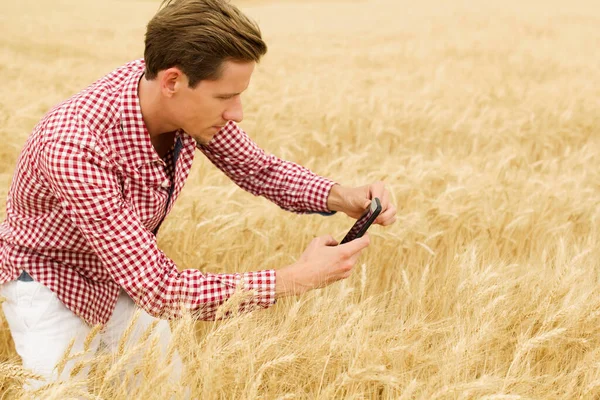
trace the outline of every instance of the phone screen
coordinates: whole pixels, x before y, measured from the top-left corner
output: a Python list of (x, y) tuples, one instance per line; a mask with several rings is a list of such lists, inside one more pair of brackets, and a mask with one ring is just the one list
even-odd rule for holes
[(381, 206), (380, 202), (378, 198), (374, 198), (371, 203), (370, 207), (366, 211), (356, 222), (344, 238), (340, 243), (340, 245), (353, 240), (362, 237), (369, 227), (377, 217), (381, 211)]

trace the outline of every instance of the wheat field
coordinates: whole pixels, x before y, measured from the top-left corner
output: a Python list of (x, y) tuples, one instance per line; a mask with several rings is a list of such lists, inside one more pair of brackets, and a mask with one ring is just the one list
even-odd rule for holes
[[(600, 5), (594, 1), (463, 1), (350, 0), (314, 1), (233, 1), (260, 25), (270, 51), (257, 67), (244, 99), (245, 120), (240, 124), (262, 148), (348, 186), (360, 186), (384, 179), (398, 209), (398, 221), (390, 227), (371, 227), (371, 245), (361, 257), (350, 278), (302, 296), (282, 299), (272, 308), (216, 322), (173, 321), (173, 347), (183, 356), (186, 368), (181, 382), (169, 380), (170, 364), (157, 362), (153, 337), (149, 334), (137, 347), (143, 354), (139, 366), (100, 357), (79, 364), (93, 367), (86, 381), (81, 375), (40, 389), (39, 398), (147, 399), (182, 398), (185, 386), (199, 399), (600, 399), (600, 205)], [(22, 0), (2, 3), (0, 49), (0, 192), (0, 218), (4, 218), (6, 197), (18, 154), (33, 126), (50, 108), (125, 62), (142, 56), (145, 25), (159, 6), (157, 1)], [(331, 233), (339, 241), (354, 221), (346, 216), (295, 215), (239, 189), (198, 152), (184, 191), (159, 233), (159, 246), (182, 268), (196, 268), (210, 272), (232, 272), (284, 267), (294, 262), (314, 237)], [(0, 316), (0, 397), (27, 398), (19, 386), (31, 373), (21, 368), (4, 318)], [(128, 389), (136, 373), (142, 384)]]

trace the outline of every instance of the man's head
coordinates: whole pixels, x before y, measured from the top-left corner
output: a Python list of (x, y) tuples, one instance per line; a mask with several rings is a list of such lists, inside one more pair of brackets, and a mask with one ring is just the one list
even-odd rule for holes
[(240, 94), (248, 86), (254, 66), (267, 51), (258, 26), (236, 8), (223, 0), (166, 0), (147, 26), (144, 57), (146, 65), (145, 78), (160, 88), (162, 114), (170, 127), (181, 128), (201, 142), (207, 142), (218, 130), (211, 127), (224, 125), (228, 120), (241, 121), (243, 115)]

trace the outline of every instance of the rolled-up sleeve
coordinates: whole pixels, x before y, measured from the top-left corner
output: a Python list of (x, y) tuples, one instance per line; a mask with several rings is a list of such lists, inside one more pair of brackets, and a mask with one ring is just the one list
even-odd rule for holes
[(258, 308), (266, 308), (275, 303), (275, 271), (270, 269), (244, 273), (218, 274), (205, 273), (195, 269), (186, 269), (180, 272), (174, 263), (157, 247), (156, 238), (142, 223), (132, 208), (122, 197), (120, 172), (115, 163), (111, 163), (92, 149), (65, 141), (48, 141), (41, 149), (40, 173), (49, 184), (61, 207), (82, 233), (90, 246), (112, 277), (140, 307), (153, 316), (167, 319), (179, 316), (182, 307), (191, 311), (200, 319), (212, 321), (219, 306), (232, 296), (241, 283), (248, 294), (239, 305), (240, 311), (248, 311)]
[(229, 121), (227, 125), (206, 145), (198, 144), (197, 148), (218, 168), (222, 171), (236, 184), (243, 189), (256, 196), (263, 196), (285, 210), (300, 214), (317, 213), (323, 215), (332, 215), (337, 212), (328, 210), (327, 201), (331, 188), (336, 182), (318, 175), (306, 168), (295, 163), (281, 159), (272, 154), (268, 154), (262, 149), (233, 121)]

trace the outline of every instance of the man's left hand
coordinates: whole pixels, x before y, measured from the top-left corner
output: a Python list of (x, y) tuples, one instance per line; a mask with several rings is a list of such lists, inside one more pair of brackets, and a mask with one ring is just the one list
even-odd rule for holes
[(396, 220), (396, 207), (390, 201), (389, 191), (385, 187), (384, 182), (379, 181), (372, 184), (354, 188), (346, 187), (337, 184), (332, 187), (327, 203), (328, 207), (331, 211), (342, 211), (352, 218), (357, 219), (361, 217), (370, 205), (373, 198), (378, 197), (381, 203), (382, 210), (379, 216), (375, 219), (374, 223), (379, 225), (386, 226), (393, 224)]

